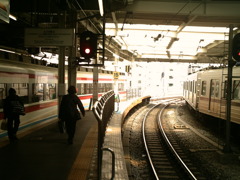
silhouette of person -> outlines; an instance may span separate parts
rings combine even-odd
[[[17,94],[16,96],[16,91],[14,88],[10,88],[8,92],[9,92],[9,94],[6,98],[3,103],[3,107],[4,119],[7,119],[7,128],[9,140],[12,141],[18,140],[17,136],[16,136],[20,123],[20,115],[25,115],[24,110],[24,105],[19,96]],[[22,109],[22,113],[18,112],[18,108]]]
[[[83,105],[81,101],[76,94],[76,90],[75,86],[70,86],[68,89],[68,94],[63,96],[60,106],[59,113],[59,117],[60,121],[64,121],[65,123],[66,131],[68,135],[68,144],[72,144],[73,143],[74,133],[75,135],[76,124],[77,120],[81,119],[81,117],[77,107],[79,108],[83,116],[85,116],[85,111]]]

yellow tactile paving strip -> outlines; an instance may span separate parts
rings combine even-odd
[[[68,177],[68,180],[83,180],[87,179],[91,164],[94,151],[95,147],[96,149],[97,141],[97,137],[98,133],[97,122],[89,131],[83,143],[80,151],[73,165],[70,173]]]

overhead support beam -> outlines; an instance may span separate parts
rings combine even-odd
[[[195,20],[197,16],[196,15],[194,16],[189,16],[189,18],[187,22],[183,22],[178,28],[175,33],[175,37],[171,37],[171,39],[166,49],[169,51],[169,50],[175,41],[179,40],[178,39],[177,37],[180,32],[193,21],[194,21],[194,18]]]
[[[225,40],[215,40],[214,42],[210,44],[205,47],[207,50],[211,49],[225,42],[223,41]]]
[[[147,13],[151,13],[153,14],[161,12],[163,14],[172,14],[176,15],[176,12],[178,12],[177,16],[178,15],[189,15],[189,11],[192,15],[203,16],[214,16],[219,17],[228,15],[229,16],[239,16],[239,6],[240,2],[238,1],[232,1],[230,2],[226,0],[224,1],[190,1],[190,3],[186,3],[186,1],[181,1],[177,0],[174,2],[175,1],[170,1],[162,2],[164,1],[144,0],[140,0],[138,1],[134,1],[133,4],[129,5],[126,9],[127,11],[138,12]]]
[[[111,13],[113,21],[113,22],[115,26],[115,36],[119,35],[118,34],[118,23],[116,17],[115,12],[113,12]]]
[[[166,59],[162,58],[135,58],[135,61],[140,62],[174,62],[189,63],[206,63],[217,64],[221,63],[219,59],[212,59],[208,57],[206,57],[202,59],[201,58],[197,59],[172,59],[164,58]]]

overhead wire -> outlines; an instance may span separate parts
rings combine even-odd
[[[80,10],[84,15],[86,18],[89,17],[87,15],[77,0],[74,0],[80,9]],[[100,32],[100,31],[92,21],[91,19],[86,19],[89,21],[96,30],[99,34]]]

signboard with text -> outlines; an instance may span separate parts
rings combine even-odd
[[[113,77],[116,81],[119,77],[120,73],[115,71],[113,73]]]
[[[9,0],[0,0],[0,19],[8,23],[9,23],[9,18],[10,8],[10,4]]]
[[[50,28],[52,29],[46,28],[28,28],[26,29],[25,30],[25,36],[24,43],[26,47],[34,47],[38,46],[43,47],[64,46],[72,46],[73,44],[74,33],[74,29],[69,29],[71,28],[66,29]]]

